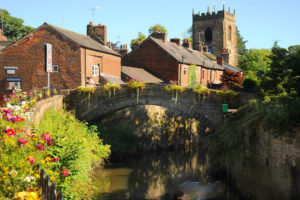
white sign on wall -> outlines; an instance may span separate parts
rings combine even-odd
[[[52,72],[53,68],[52,70],[52,45],[48,43],[46,43],[45,47],[46,45],[46,71],[48,72]]]

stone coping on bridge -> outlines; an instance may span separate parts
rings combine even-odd
[[[95,93],[90,95],[90,99],[87,98],[88,95],[80,94],[74,89],[61,91],[61,94],[65,94],[64,102],[66,105],[68,110],[75,110],[76,116],[79,119],[89,121],[99,118],[99,119],[104,117],[111,113],[124,108],[139,105],[156,105],[165,107],[169,109],[176,110],[182,114],[195,115],[199,115],[200,113],[213,122],[219,123],[223,119],[222,104],[224,103],[229,104],[229,108],[237,108],[242,105],[246,104],[251,97],[251,95],[243,94],[242,93],[235,97],[230,99],[225,99],[217,95],[213,89],[210,96],[199,98],[197,94],[194,93],[192,88],[188,88],[182,93],[178,95],[177,104],[174,100],[175,96],[167,92],[164,88],[167,84],[146,84],[145,89],[140,92],[138,103],[135,90],[129,90],[125,84],[121,84],[121,89],[109,98],[108,94],[103,87],[96,87]]]

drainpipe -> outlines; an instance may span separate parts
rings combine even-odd
[[[87,63],[86,65],[87,58],[86,47],[85,49],[85,60],[84,73],[84,77],[85,75],[84,79],[84,81],[85,79],[84,84],[86,88],[86,81],[87,83],[86,74],[86,69]]]
[[[181,85],[182,85],[181,81],[182,83],[182,67],[184,60],[186,57],[186,55],[182,55],[181,59],[182,57],[182,63],[180,65],[180,81],[179,83],[178,81],[178,86],[180,82],[180,86]]]

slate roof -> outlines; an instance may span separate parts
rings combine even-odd
[[[99,43],[94,40],[88,36],[76,33],[76,32],[71,31],[57,27],[48,23],[44,23],[41,27],[46,27],[48,26],[54,29],[59,33],[65,36],[81,46],[86,48],[102,52],[107,53],[118,56],[122,56],[120,54],[110,48]]]
[[[101,73],[100,74],[100,75],[103,80],[104,78],[106,82],[109,82],[117,84],[123,84],[124,82],[122,80],[115,76],[105,74]]]
[[[155,76],[149,72],[142,68],[132,67],[126,66],[122,66],[122,73],[123,73],[128,76],[137,80],[144,83],[160,83],[164,82],[164,81]]]
[[[0,41],[0,51],[10,45],[14,43],[14,41]]]
[[[205,68],[212,69],[223,70],[226,69],[222,66],[214,62],[203,53],[202,53],[198,51],[186,48],[182,46],[178,46],[177,44],[170,42],[165,43],[161,40],[150,36],[150,37],[147,38],[153,41],[170,55],[174,58],[180,63],[187,64],[193,64],[197,65],[202,66]],[[184,60],[182,60],[182,56],[185,56]]]
[[[41,28],[45,28],[49,27],[60,34],[63,35],[68,38],[82,47],[101,52],[106,53],[117,56],[121,57],[121,55],[115,51],[110,48],[99,43],[94,40],[88,36],[84,35],[71,31],[57,27],[48,23],[45,23],[39,27],[35,30],[33,32]],[[0,47],[0,51],[5,48],[13,44],[9,44],[1,49]],[[24,37],[19,40],[21,40],[28,36],[24,36]],[[31,34],[30,32],[28,35]]]
[[[235,72],[243,72],[243,70],[238,67],[233,66],[226,64],[224,64],[224,66],[225,68]]]

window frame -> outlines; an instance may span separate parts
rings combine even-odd
[[[99,76],[99,68],[101,68],[97,65],[92,65],[92,76]]]
[[[59,72],[59,65],[52,65],[52,72]],[[54,70],[55,68],[56,66],[56,70]]]

